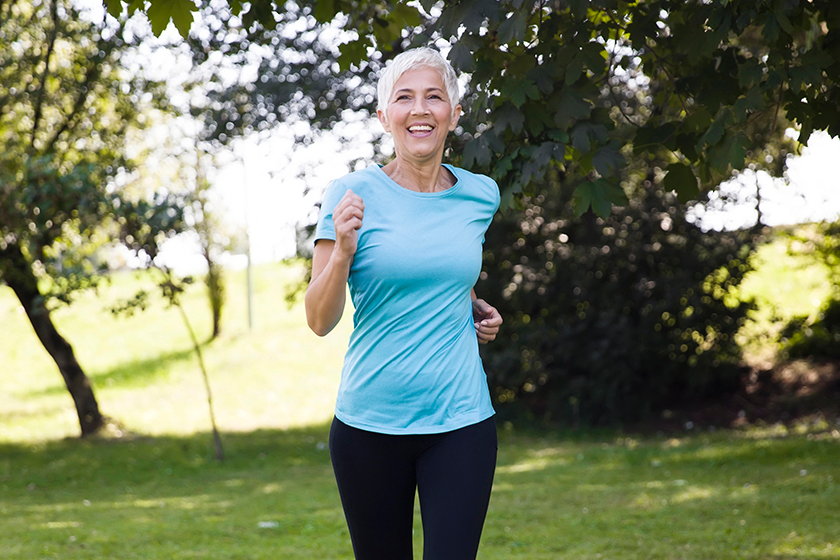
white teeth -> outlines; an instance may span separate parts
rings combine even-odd
[[[415,131],[419,132],[426,131],[431,131],[433,127],[426,125],[419,125],[415,126],[412,126],[408,129],[411,131]]]

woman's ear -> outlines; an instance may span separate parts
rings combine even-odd
[[[385,132],[390,133],[391,131],[388,122],[386,114],[381,110],[377,109],[377,116],[385,131]]]
[[[457,104],[453,109],[452,119],[448,128],[449,131],[454,131],[457,126],[460,117],[462,113],[462,108],[460,104]]]

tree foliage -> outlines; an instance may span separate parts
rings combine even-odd
[[[58,334],[50,318],[51,302],[69,302],[77,290],[96,286],[103,264],[96,250],[118,238],[136,250],[155,246],[164,234],[177,226],[180,218],[177,207],[165,192],[153,197],[123,189],[133,165],[126,155],[126,139],[131,129],[143,126],[143,111],[161,99],[159,86],[122,70],[119,59],[131,47],[119,28],[93,23],[87,13],[78,11],[71,1],[47,0],[40,2],[0,2],[0,173],[0,278],[15,291],[42,343],[55,360],[76,403],[83,435],[100,428],[103,421],[91,388],[68,343]]]
[[[480,291],[493,294],[493,301],[505,318],[504,340],[483,349],[488,378],[501,411],[526,409],[538,418],[588,424],[636,421],[677,402],[711,396],[738,386],[740,350],[733,336],[745,321],[749,305],[740,301],[734,291],[746,272],[753,241],[749,232],[704,232],[687,220],[685,209],[653,179],[653,170],[636,169],[637,182],[629,203],[602,219],[589,212],[579,219],[572,216],[571,185],[561,185],[553,176],[539,196],[523,198],[524,211],[499,215],[487,235],[484,278]]]
[[[246,29],[273,29],[292,14],[337,26],[347,33],[336,58],[342,69],[365,66],[371,49],[386,54],[409,43],[450,42],[450,59],[460,71],[471,74],[469,104],[476,127],[464,153],[465,165],[487,167],[502,187],[504,198],[538,194],[547,170],[553,166],[587,179],[577,187],[575,211],[579,214],[590,207],[604,217],[612,204],[626,201],[620,186],[620,172],[628,146],[640,153],[667,153],[667,171],[674,174],[665,182],[683,201],[699,198],[698,187],[713,188],[733,170],[742,169],[754,148],[765,145],[783,115],[796,122],[805,141],[813,128],[826,128],[833,135],[840,133],[840,95],[836,84],[840,71],[840,5],[830,0],[769,0],[758,2],[655,0],[628,2],[617,0],[463,0],[447,3],[425,0],[418,3],[330,0],[277,4],[270,0],[245,3],[233,0],[227,6]],[[630,114],[619,101],[608,108],[599,103],[605,90],[616,96],[615,82],[628,72],[630,64],[661,86],[647,93],[651,98],[648,109]],[[147,14],[158,29],[170,21],[161,7],[166,4],[198,9],[188,1],[151,0]],[[189,18],[172,18],[184,36],[189,30]],[[618,120],[633,124],[630,132],[615,128]],[[119,0],[106,0],[113,14],[119,12]]]
[[[787,323],[780,334],[781,349],[790,358],[811,358],[835,360],[840,357],[840,222],[832,222],[792,231],[789,238],[789,252],[796,254],[807,254],[827,268],[830,292],[817,313],[809,316],[795,316]]]

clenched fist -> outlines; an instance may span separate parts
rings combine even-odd
[[[348,189],[333,211],[333,219],[336,236],[336,242],[334,250],[340,252],[347,257],[353,257],[358,247],[358,230],[362,227],[364,212],[364,204],[362,198]]]

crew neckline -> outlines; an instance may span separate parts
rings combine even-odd
[[[442,163],[441,165],[452,173],[456,180],[452,186],[442,191],[434,192],[424,192],[411,190],[401,185],[395,181],[383,170],[383,166],[378,164],[375,165],[376,170],[383,175],[387,184],[403,193],[423,198],[437,198],[447,196],[459,189],[462,183],[461,178],[457,172],[455,167],[450,164]]]

